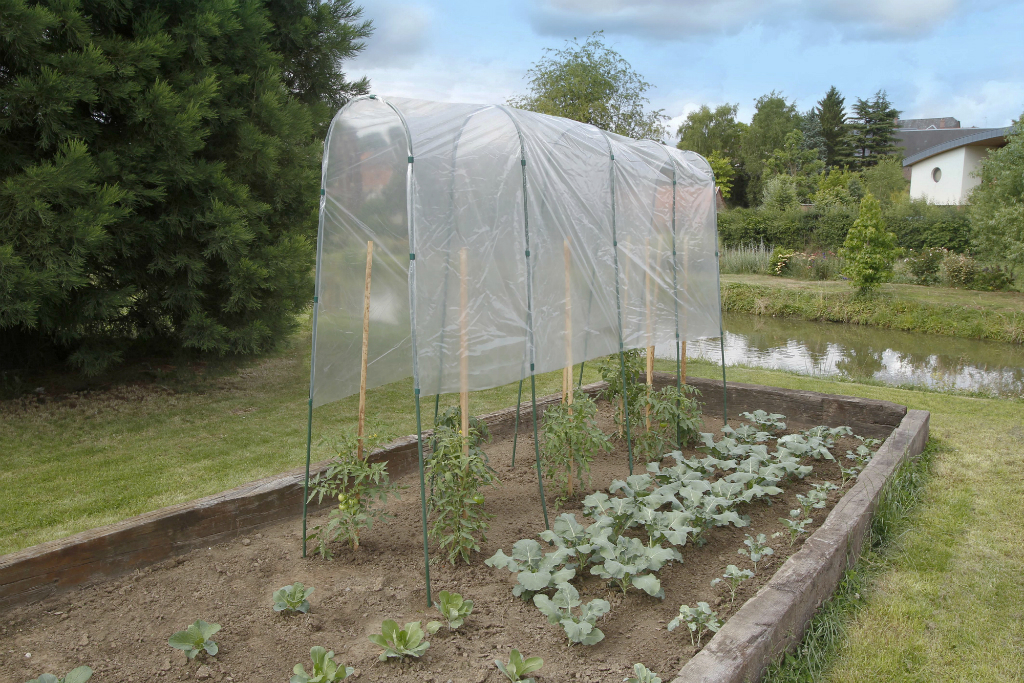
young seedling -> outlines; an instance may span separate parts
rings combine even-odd
[[[333,683],[344,680],[354,673],[355,668],[337,664],[333,659],[334,652],[320,646],[313,646],[309,652],[313,663],[313,669],[312,673],[307,673],[302,664],[296,664],[293,670],[293,674],[290,679],[290,683]]]
[[[533,600],[538,609],[548,617],[549,623],[560,623],[564,629],[571,645],[575,643],[593,645],[605,638],[603,632],[595,627],[596,620],[605,614],[610,610],[610,603],[602,599],[595,599],[583,605],[576,588],[567,583],[560,583],[553,599],[541,594],[535,595]],[[572,611],[578,607],[578,614]]]
[[[220,648],[210,638],[221,629],[220,625],[206,622],[198,619],[194,624],[188,626],[186,630],[177,632],[172,635],[168,642],[171,647],[185,651],[189,659],[194,659],[202,651],[211,656],[215,656]]]
[[[91,677],[93,673],[92,669],[87,666],[79,666],[62,677],[58,677],[52,674],[45,673],[36,678],[29,681],[26,683],[86,683]]]
[[[774,551],[768,544],[768,540],[765,534],[758,534],[756,538],[747,534],[744,543],[747,547],[738,549],[738,554],[748,556],[754,566],[754,571],[757,572],[757,563],[767,556],[773,555]]]
[[[662,683],[662,679],[649,669],[642,663],[636,663],[633,667],[633,676],[623,679],[625,683]]]
[[[810,518],[801,519],[801,510],[790,510],[790,518],[779,518],[790,534],[790,545],[792,546],[800,535],[806,533],[806,526],[814,521]]]
[[[717,617],[717,612],[712,611],[708,603],[704,602],[698,602],[696,607],[692,608],[684,604],[680,607],[679,615],[669,622],[667,629],[672,631],[681,624],[685,623],[690,631],[691,643],[699,648],[703,636],[706,631],[717,632],[723,624]]]
[[[297,582],[279,589],[273,593],[274,607],[274,611],[279,612],[288,611],[302,613],[308,613],[310,606],[308,598],[315,589],[311,587],[307,588],[301,582]]]
[[[471,613],[474,603],[470,600],[464,600],[460,594],[442,590],[438,595],[438,600],[433,604],[440,612],[445,620],[450,631],[455,630],[462,626],[466,617]]]
[[[728,565],[722,577],[711,580],[711,585],[715,586],[724,580],[728,583],[731,593],[730,606],[734,603],[736,592],[741,583],[745,580],[753,577],[754,573],[749,570],[740,570],[736,565]]]
[[[382,633],[368,636],[369,640],[385,649],[379,656],[379,661],[384,662],[390,658],[403,659],[407,657],[418,658],[424,654],[431,644],[424,639],[425,635],[419,621],[406,623],[404,629],[400,629],[396,621],[388,619],[382,623]],[[432,621],[427,623],[425,630],[430,634],[435,634],[442,624],[437,621]]]
[[[527,674],[531,673],[540,669],[543,665],[543,659],[539,657],[532,657],[524,659],[517,649],[511,649],[509,657],[509,661],[505,663],[499,660],[494,660],[497,667],[511,683],[535,683],[534,678],[522,678]]]

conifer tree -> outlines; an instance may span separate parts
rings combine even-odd
[[[133,350],[145,353],[256,353],[269,349],[295,327],[295,313],[309,302],[322,132],[338,104],[367,88],[366,80],[347,82],[339,63],[357,53],[372,29],[349,0],[239,0],[98,0],[84,4],[54,0],[0,0],[5,30],[0,33],[0,229],[0,363],[13,368],[65,360],[88,373],[97,372]]]
[[[819,100],[815,109],[817,113],[825,148],[825,156],[824,160],[828,168],[835,168],[850,164],[852,160],[852,146],[850,138],[850,129],[845,104],[845,99],[836,87],[832,86],[823,98]]]
[[[872,194],[867,193],[861,202],[859,215],[848,233],[840,253],[841,257],[845,259],[843,274],[847,276],[860,295],[868,294],[884,282],[890,280],[893,274],[893,265],[899,253],[896,235],[886,229],[880,203]]]
[[[895,130],[896,122],[901,112],[891,105],[884,90],[879,90],[872,98],[865,100],[859,98],[854,106],[855,115],[851,124],[851,141],[854,148],[857,165],[862,168],[874,165],[881,157],[901,155],[903,149],[896,144]]]

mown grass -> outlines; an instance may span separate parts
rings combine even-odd
[[[724,311],[778,317],[793,317],[815,321],[839,322],[875,326],[882,328],[1015,343],[1024,343],[1024,293],[984,293],[944,288],[909,285],[887,285],[871,297],[857,297],[847,283],[800,281],[749,275],[722,275],[722,306]]]

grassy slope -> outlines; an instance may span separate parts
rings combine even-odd
[[[876,297],[855,299],[851,286],[844,282],[814,282],[755,275],[722,274],[723,307],[726,311],[871,325],[892,329],[926,332],[953,336],[1019,343],[1024,342],[1024,294],[1013,292],[979,292],[938,287],[925,287],[914,285],[883,285]]]

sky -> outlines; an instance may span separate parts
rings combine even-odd
[[[545,48],[563,48],[568,41],[603,29],[606,43],[623,56],[644,79],[655,86],[648,94],[652,109],[663,109],[671,139],[685,115],[703,105],[738,104],[738,119],[749,123],[757,97],[776,90],[805,112],[834,84],[846,98],[847,107],[884,89],[903,118],[956,117],[964,127],[1002,127],[1024,114],[1024,1],[960,0],[522,0],[355,0],[376,28],[362,53],[342,66],[349,77],[369,76],[373,93],[450,102],[502,103],[527,89],[526,71],[544,55]]]

